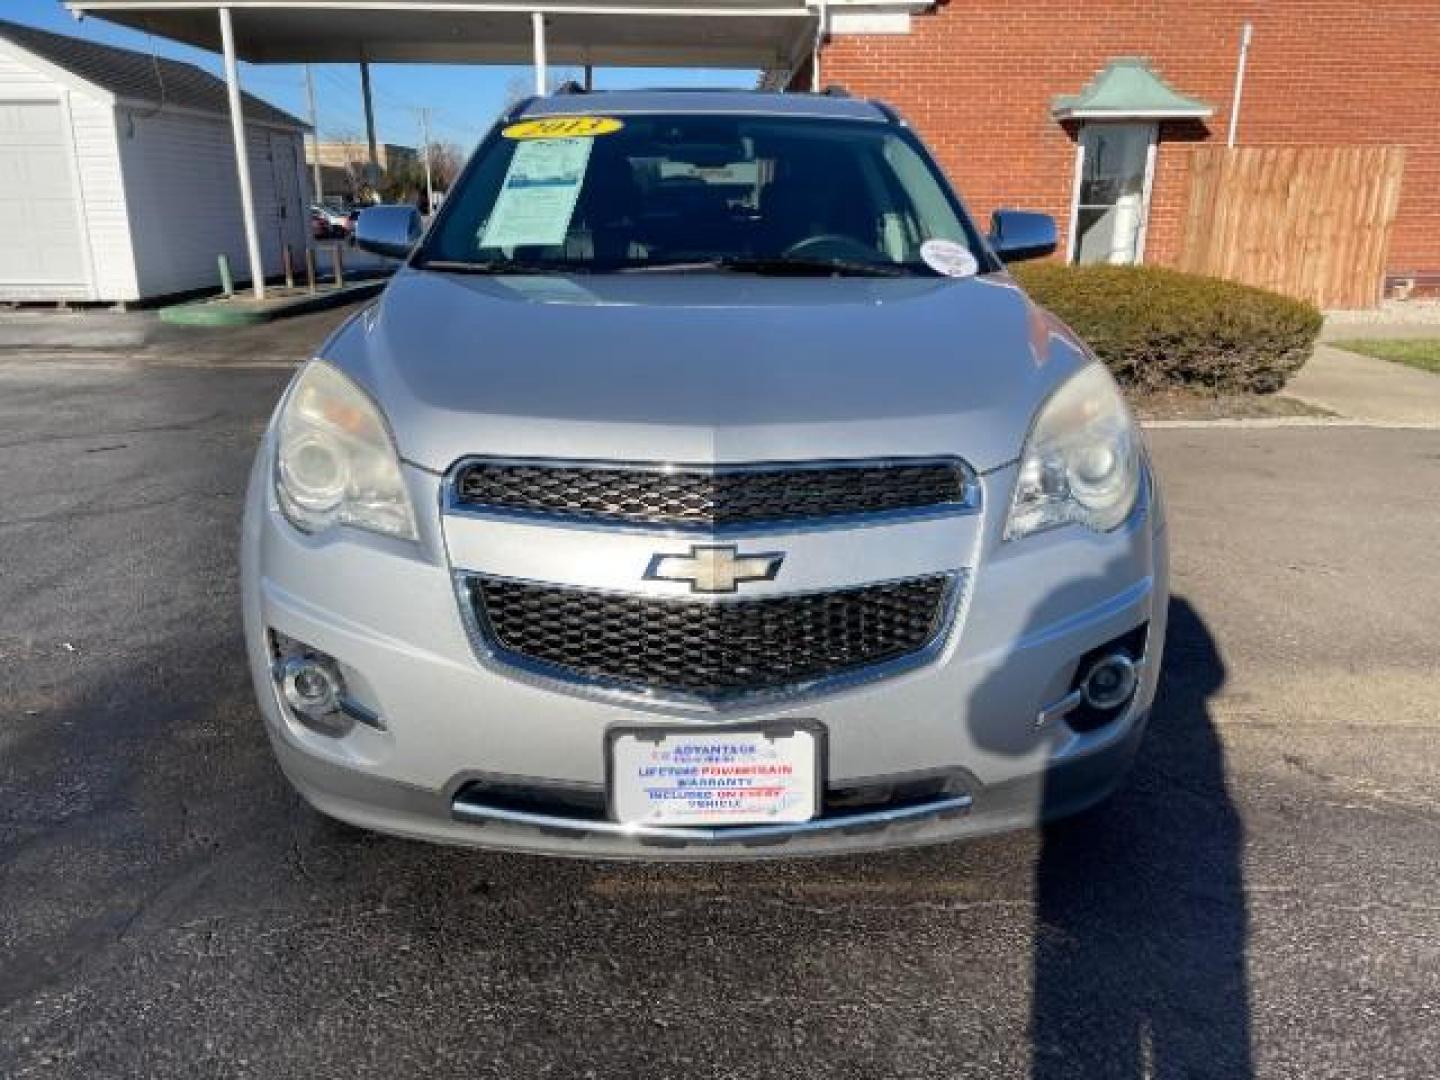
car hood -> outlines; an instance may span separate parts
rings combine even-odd
[[[321,353],[373,393],[387,414],[404,460],[440,472],[465,455],[708,463],[959,454],[981,472],[1017,458],[1035,410],[1054,385],[1087,360],[1085,352],[1063,326],[1036,308],[1005,274],[971,278],[792,278],[721,273],[688,273],[563,276],[470,276],[401,270],[376,304],[339,331]]]

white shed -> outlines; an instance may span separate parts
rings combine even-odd
[[[246,266],[246,247],[224,82],[192,65],[70,37],[0,20],[0,238],[0,301],[130,301],[216,286],[218,254],[227,254],[240,276]],[[288,243],[298,255],[309,240],[309,185],[302,146],[306,124],[253,96],[245,95],[246,132],[263,258],[269,274],[280,271],[282,248]]]

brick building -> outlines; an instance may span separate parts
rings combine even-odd
[[[1226,143],[1243,27],[1253,25],[1236,133],[1239,147],[1396,145],[1407,148],[1398,209],[1385,265],[1390,278],[1440,282],[1440,0],[963,0],[862,7],[834,1],[821,57],[821,82],[894,103],[927,139],[979,218],[1004,205],[1054,214],[1062,231],[1062,253],[1073,259],[1174,264],[1180,255],[1194,148]],[[809,86],[810,72],[802,68],[791,85]]]
[[[368,150],[366,142],[360,138],[305,143],[306,167],[314,167],[317,155],[321,169],[321,183],[326,195],[356,200],[370,184],[368,180]],[[376,158],[381,177],[418,164],[420,157],[418,148],[378,141],[376,145]]]

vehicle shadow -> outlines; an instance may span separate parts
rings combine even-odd
[[[1148,734],[1128,785],[1104,806],[1046,827],[1036,867],[1031,1030],[1033,1080],[1215,1076],[1233,1080],[1253,1076],[1246,967],[1247,918],[1243,886],[1241,821],[1227,791],[1223,750],[1207,704],[1225,683],[1226,671],[1214,638],[1193,605],[1178,597],[1171,602],[1164,665]],[[1046,789],[1046,808],[1055,797]]]
[[[1156,718],[1131,780],[1104,812],[1036,833],[844,859],[708,865],[586,863],[442,848],[350,830],[306,809],[280,778],[261,733],[233,619],[213,623],[234,596],[222,594],[195,608],[193,593],[150,649],[86,660],[0,760],[0,792],[10,808],[0,839],[0,1074],[19,1073],[62,1047],[75,1066],[58,1075],[238,1075],[240,1057],[259,1075],[321,1074],[346,1061],[361,1075],[412,1075],[486,1064],[476,1075],[811,1076],[1031,1075],[1036,1078],[1251,1076],[1239,822],[1226,794],[1222,755],[1206,707],[1225,677],[1215,645],[1196,612],[1177,600]],[[171,565],[191,580],[208,552],[185,549]],[[151,1016],[171,1018],[163,1039],[153,1037]]]
[[[408,977],[428,997],[464,1000],[477,991],[454,969],[453,958],[481,954],[504,970],[503,993],[491,1006],[520,1014],[551,983],[569,988],[547,1015],[566,1031],[547,1051],[576,1074],[676,1075],[677,1061],[713,1032],[740,1030],[775,1041],[798,1071],[770,1075],[813,1075],[847,1062],[846,1076],[917,1076],[910,1056],[928,1054],[947,1068],[994,1054],[996,1070],[964,1073],[1055,1080],[1203,1077],[1243,1080],[1252,1076],[1241,822],[1228,794],[1223,752],[1208,706],[1227,678],[1218,647],[1200,615],[1185,599],[1174,599],[1154,718],[1128,778],[1109,802],[1067,822],[978,841],[828,860],[751,864],[593,863],[437,849],[362,833],[302,814],[297,825],[307,871],[352,910],[370,908],[383,881],[386,906],[403,917],[408,962],[428,955],[430,967]],[[969,709],[995,719],[983,745],[992,753],[1019,753],[1022,743],[997,705],[1012,692],[1007,668],[976,692]],[[706,1042],[716,1065],[746,1076],[760,1061],[741,1048]],[[1048,626],[1078,598],[1062,589],[1027,618],[1033,626]],[[1036,809],[1049,809],[1060,796],[1041,782],[1029,793]],[[814,1028],[813,1042],[802,1047],[785,1041],[796,1023]],[[839,942],[833,963],[815,942]],[[1006,941],[1027,950],[1012,966]],[[894,995],[875,1005],[876,986]]]

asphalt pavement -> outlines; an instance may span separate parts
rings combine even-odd
[[[255,440],[289,372],[336,314],[236,332],[121,330],[125,339],[57,347],[52,337],[0,350],[0,1077],[708,1077],[1365,1078],[1435,1077],[1440,1059],[1440,592],[1440,430],[1180,428],[1150,433],[1172,518],[1176,599],[1158,712],[1131,782],[1106,808],[1061,826],[971,843],[855,859],[708,867],[585,863],[437,848],[362,833],[321,819],[289,790],[269,756],[242,661],[235,566],[240,498]]]

